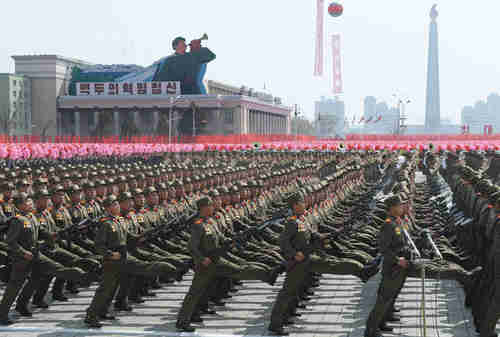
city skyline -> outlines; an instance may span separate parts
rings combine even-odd
[[[265,85],[273,94],[283,97],[288,105],[300,104],[311,120],[314,113],[314,102],[322,96],[331,97],[331,78],[315,79],[312,74],[314,58],[315,2],[299,3],[254,1],[242,11],[239,3],[222,0],[216,3],[182,2],[171,5],[144,2],[142,7],[131,1],[89,1],[73,15],[65,10],[65,3],[57,0],[46,4],[27,0],[12,3],[8,6],[12,11],[23,14],[23,19],[31,25],[18,25],[15,16],[6,16],[0,25],[4,32],[16,27],[15,34],[7,34],[0,49],[0,72],[14,72],[13,62],[9,56],[17,54],[59,54],[96,63],[110,64],[115,63],[148,65],[171,52],[170,43],[175,36],[182,35],[189,39],[196,38],[207,32],[209,36],[208,46],[216,52],[218,58],[209,66],[206,78],[236,85],[249,84],[259,90]],[[362,100],[369,94],[393,106],[392,93],[410,97],[413,102],[408,106],[409,122],[423,124],[425,108],[425,83],[428,37],[428,12],[434,1],[403,3],[389,0],[382,5],[361,1],[346,2],[344,15],[339,19],[326,18],[327,36],[335,32],[342,33],[343,49],[342,54],[345,94],[340,97],[346,104],[346,114],[359,116],[363,112]],[[500,47],[484,41],[493,41],[500,25],[496,19],[500,4],[490,3],[475,4],[474,10],[446,0],[439,3],[442,118],[458,121],[462,107],[484,98],[491,92],[498,92]],[[188,19],[183,15],[165,15],[174,11],[190,14]],[[272,30],[257,23],[274,22]],[[37,26],[36,35],[29,27]],[[220,13],[224,13],[224,20],[220,20]],[[23,11],[27,6],[32,10]]]

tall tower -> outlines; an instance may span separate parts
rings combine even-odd
[[[438,12],[435,7],[438,5],[433,5],[430,14],[431,21],[430,25],[429,40],[428,59],[427,78],[426,105],[425,126],[427,130],[437,130],[440,126],[440,98],[439,75],[438,44],[438,32],[436,20],[438,16]]]

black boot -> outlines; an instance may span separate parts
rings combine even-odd
[[[177,322],[176,324],[176,328],[178,331],[187,332],[194,332],[195,330],[195,328],[188,323],[181,323]]]
[[[283,327],[273,327],[269,326],[268,329],[271,334],[277,336],[288,336],[289,334],[289,333],[285,331]]]

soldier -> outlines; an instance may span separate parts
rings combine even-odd
[[[363,266],[355,260],[327,258],[321,258],[312,254],[313,247],[316,246],[321,248],[328,244],[328,236],[319,234],[312,229],[304,217],[305,209],[305,200],[301,193],[296,192],[288,199],[289,205],[292,210],[294,215],[288,218],[285,225],[285,229],[280,238],[282,253],[289,262],[286,279],[278,295],[273,308],[271,316],[271,322],[268,329],[275,335],[285,336],[289,334],[283,328],[288,313],[291,308],[308,273],[323,273],[356,275],[362,279]]]
[[[9,311],[12,304],[16,298],[26,279],[30,272],[32,273],[30,281],[26,284],[17,301],[16,310],[23,316],[32,316],[31,311],[27,307],[28,301],[30,300],[34,290],[40,279],[49,275],[55,275],[64,279],[76,281],[80,280],[84,275],[84,271],[78,268],[66,268],[43,255],[39,250],[39,239],[47,235],[50,237],[50,233],[46,233],[40,226],[33,214],[33,202],[26,193],[19,193],[14,199],[14,203],[17,208],[18,212],[15,216],[9,223],[9,228],[7,236],[7,242],[9,245],[9,255],[12,260],[13,267],[11,276],[0,304],[0,324],[5,325],[9,325],[13,323],[8,316]]]
[[[221,242],[222,238],[216,228],[215,222],[212,218],[214,210],[213,201],[208,197],[203,197],[197,201],[200,216],[191,226],[191,238],[189,244],[190,251],[194,260],[195,266],[195,274],[190,288],[184,299],[181,310],[179,311],[176,326],[179,331],[192,332],[196,329],[190,325],[196,309],[209,286],[218,276],[227,276],[238,279],[245,280],[259,280],[270,283],[274,283],[276,277],[268,274],[266,270],[262,269],[250,264],[243,266],[239,266],[229,262],[215,253],[222,248],[225,243]]]
[[[49,209],[51,207],[50,200],[51,194],[46,190],[39,190],[35,195],[36,199],[37,213],[37,218],[43,231],[49,233],[44,243],[40,249],[43,254],[57,262],[68,267],[77,267],[87,272],[85,279],[80,282],[84,285],[89,285],[92,281],[97,280],[99,273],[100,265],[97,260],[89,259],[83,259],[61,247],[58,239],[59,231]],[[53,276],[49,276],[42,279],[33,298],[33,305],[42,308],[47,308],[48,304],[44,301],[44,297],[47,292]],[[59,281],[54,284],[53,293],[58,294],[62,294],[63,281]]]
[[[121,215],[120,205],[117,198],[113,195],[109,195],[103,203],[107,213],[101,220],[96,239],[96,248],[101,256],[103,256],[103,277],[101,282],[87,311],[85,322],[89,327],[99,328],[103,325],[99,322],[99,319],[108,320],[115,320],[114,316],[108,314],[108,307],[112,300],[121,276],[125,275],[154,277],[161,275],[168,277],[174,276],[176,272],[176,268],[169,264],[161,262],[150,263],[141,261],[133,256],[128,254],[127,236],[139,242],[140,237],[134,235],[128,231],[128,225],[125,219]],[[122,198],[131,198],[131,195],[125,194]]]
[[[486,292],[486,297],[482,302],[484,309],[484,316],[479,318],[481,319],[479,329],[475,328],[480,332],[480,337],[488,337],[499,336],[495,331],[496,325],[500,316],[500,197],[497,197],[494,205],[495,215],[496,217],[488,230],[488,235],[492,241],[492,242],[488,250],[489,251],[487,263],[488,280],[494,281],[489,285],[485,285],[490,288]]]

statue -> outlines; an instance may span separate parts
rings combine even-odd
[[[194,94],[206,94],[203,82],[203,78],[206,71],[206,64],[215,59],[216,55],[207,48],[201,47],[201,41],[209,38],[205,34],[202,38],[190,41],[190,51],[186,52],[187,46],[183,37],[178,37],[172,41],[172,46],[176,53],[165,58],[157,68],[152,80],[155,81],[177,81],[181,82],[181,92],[183,95]]]
[[[430,14],[431,19],[434,21],[435,21],[438,16],[439,13],[438,12],[436,8],[437,6],[437,4],[434,4],[431,9]]]

